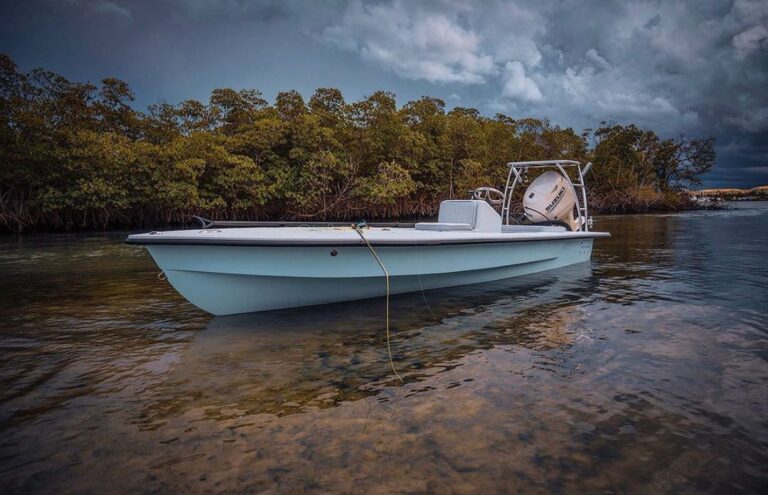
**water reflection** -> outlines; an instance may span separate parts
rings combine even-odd
[[[322,408],[380,393],[383,387],[397,384],[386,359],[383,300],[377,299],[311,308],[216,318],[183,349],[167,379],[152,391],[162,399],[149,404],[141,416],[148,426],[164,419],[169,401],[178,404],[179,395],[204,406],[212,418],[265,413],[281,415],[301,412],[311,408]],[[553,274],[542,274],[519,281],[507,281],[481,285],[393,297],[391,304],[394,361],[407,386],[421,381],[443,370],[451,369],[466,354],[500,345],[515,345],[534,349],[549,350],[570,345],[580,335],[578,301],[589,295],[594,284],[589,265],[581,265]],[[197,395],[191,392],[203,388]]]
[[[404,384],[395,379],[386,361],[383,299],[215,319],[193,308],[155,277],[157,269],[143,251],[121,244],[123,233],[82,236],[47,236],[0,239],[0,367],[0,484],[4,493],[108,492],[483,492],[662,492],[759,492],[768,482],[768,290],[768,261],[768,208],[755,204],[744,210],[598,219],[599,226],[615,236],[597,244],[592,264],[498,283],[398,296],[392,300],[394,358]]]

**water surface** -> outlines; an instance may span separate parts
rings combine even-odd
[[[395,297],[392,302],[394,363],[405,381],[401,384],[388,368],[383,327],[383,299],[215,319],[192,307],[156,276],[158,270],[142,249],[121,244],[125,233],[0,237],[0,484],[4,493],[266,492],[307,493],[506,493],[515,491],[569,493],[702,493],[765,492],[768,480],[768,203],[741,203],[729,211],[599,218],[596,227],[613,232],[614,238],[597,241],[592,263],[504,282]]]

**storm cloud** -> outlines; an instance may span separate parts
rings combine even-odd
[[[665,135],[717,136],[719,158],[717,168],[706,177],[707,186],[768,184],[768,3],[762,0],[662,2],[560,1],[388,1],[280,2],[235,0],[73,1],[62,2],[37,1],[2,7],[0,47],[26,69],[42,66],[74,79],[96,80],[105,76],[121,77],[136,87],[140,105],[163,99],[173,102],[192,97],[203,99],[213,87],[258,88],[268,96],[293,87],[306,94],[321,86],[338,86],[348,98],[359,98],[381,88],[397,93],[401,102],[423,95],[443,97],[450,106],[473,106],[489,116],[501,111],[514,117],[546,117],[555,123],[584,129],[606,121],[637,124]]]

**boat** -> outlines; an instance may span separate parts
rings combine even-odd
[[[356,300],[499,280],[555,269],[590,260],[594,239],[609,236],[607,232],[594,232],[588,212],[585,176],[591,167],[572,160],[510,162],[504,191],[489,187],[481,187],[470,192],[470,199],[441,201],[436,222],[370,224],[273,222],[216,222],[197,217],[202,227],[189,230],[156,231],[128,236],[126,243],[145,247],[169,282],[183,297],[199,308],[214,315],[229,315]],[[522,195],[522,215],[518,215],[519,185],[525,184],[532,169],[539,173]]]

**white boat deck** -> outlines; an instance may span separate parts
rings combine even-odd
[[[270,227],[163,231],[131,235],[128,239],[129,244],[185,244],[228,245],[353,245],[364,244],[358,233],[351,227]],[[525,227],[519,227],[513,232],[439,231],[419,230],[408,228],[363,228],[362,232],[372,245],[468,244],[492,242],[516,242],[584,238],[608,237],[610,234],[602,232],[573,232],[557,229],[545,230],[539,227],[531,227],[529,231],[525,231]]]

